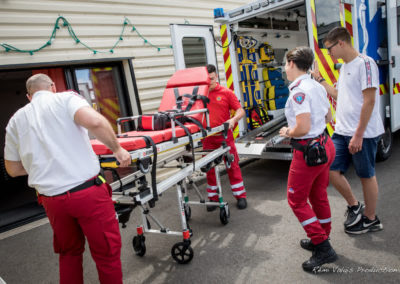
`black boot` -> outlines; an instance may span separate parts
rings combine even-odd
[[[315,246],[310,239],[302,239],[300,242],[300,246],[304,249],[306,250],[313,251],[315,250]],[[327,239],[330,240],[330,238]]]
[[[315,247],[315,246],[310,239],[303,239],[300,241],[300,245],[303,249],[311,251],[314,251]]]
[[[246,208],[247,206],[247,202],[246,198],[239,198],[237,201],[237,208],[241,210]]]
[[[302,266],[305,271],[312,272],[316,272],[316,268],[317,269],[322,265],[326,263],[330,263],[336,261],[338,258],[337,254],[331,246],[328,240],[326,240],[321,243],[317,245],[315,245],[315,249],[313,252],[313,254],[310,259],[303,263]]]

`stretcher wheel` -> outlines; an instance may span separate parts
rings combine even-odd
[[[226,206],[220,208],[220,220],[223,225],[224,225],[228,224],[230,215],[229,209],[227,205],[224,205]]]
[[[184,204],[184,209],[185,213],[186,221],[190,220],[191,216],[191,208],[188,204]]]
[[[147,168],[143,163],[139,163],[139,168],[140,170],[143,174],[147,174],[148,173],[150,169],[150,165],[147,165]]]
[[[173,258],[177,263],[181,264],[185,264],[189,263],[192,259],[194,254],[189,242],[178,242],[173,246],[171,250],[171,254]]]
[[[145,241],[145,237],[142,235],[137,235],[139,236],[135,236],[132,241],[133,247],[136,254],[136,255],[141,256],[141,257],[145,255],[146,251]]]

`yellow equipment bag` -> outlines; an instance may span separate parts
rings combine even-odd
[[[260,62],[263,63],[268,63],[274,60],[274,51],[272,47],[268,42],[265,42],[259,46],[259,54]]]

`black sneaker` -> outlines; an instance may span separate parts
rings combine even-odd
[[[316,273],[318,268],[322,265],[324,264],[333,262],[337,260],[338,258],[337,254],[331,246],[328,240],[325,240],[325,241],[317,245],[315,245],[315,248],[311,257],[311,258],[303,263],[302,266],[305,271],[312,272]]]
[[[315,246],[310,239],[303,239],[300,241],[300,245],[303,249],[311,251],[314,251],[315,247]]]
[[[347,209],[345,213],[346,219],[344,223],[344,227],[347,228],[348,228],[358,223],[361,219],[363,210],[364,210],[364,205],[359,202],[357,203],[359,204],[349,207],[351,206],[347,206]]]
[[[351,227],[345,228],[345,232],[349,234],[361,234],[369,232],[374,232],[379,231],[383,229],[383,226],[377,216],[375,216],[375,220],[370,220],[365,216],[363,215],[360,221],[355,225]]]
[[[237,208],[241,210],[246,208],[247,206],[247,202],[246,198],[239,198],[237,201]]]

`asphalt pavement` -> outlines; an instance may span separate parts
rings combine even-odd
[[[248,209],[238,210],[230,189],[226,174],[222,179],[224,198],[229,202],[231,214],[228,225],[221,225],[219,211],[207,212],[204,206],[191,206],[192,247],[194,251],[193,260],[188,264],[177,264],[171,257],[171,247],[183,238],[179,236],[170,236],[155,234],[146,234],[146,254],[142,257],[136,256],[132,247],[132,239],[136,234],[136,227],[141,221],[139,210],[135,208],[127,227],[121,230],[123,245],[121,258],[123,267],[124,283],[354,283],[400,283],[400,210],[400,135],[395,135],[393,154],[388,161],[377,164],[377,176],[380,189],[377,213],[384,226],[383,231],[356,236],[350,236],[343,232],[343,224],[346,205],[341,196],[330,186],[328,191],[332,212],[332,224],[331,243],[339,256],[339,260],[333,264],[324,265],[316,274],[307,273],[302,270],[301,263],[310,257],[311,253],[300,248],[298,241],[306,236],[302,228],[286,202],[286,181],[290,162],[283,161],[259,160],[242,167],[244,180],[248,195]],[[13,235],[0,234],[0,276],[6,284],[33,283],[58,283],[58,256],[52,252],[52,232],[48,223],[42,221],[44,224]],[[152,211],[156,217],[170,229],[180,230],[180,222],[175,188],[171,188],[163,194]],[[98,283],[97,271],[87,246],[84,258],[85,283]],[[363,201],[361,185],[353,170],[349,170],[347,176],[356,196]],[[191,189],[189,193],[192,199],[197,200]],[[205,193],[204,183],[200,188]]]

